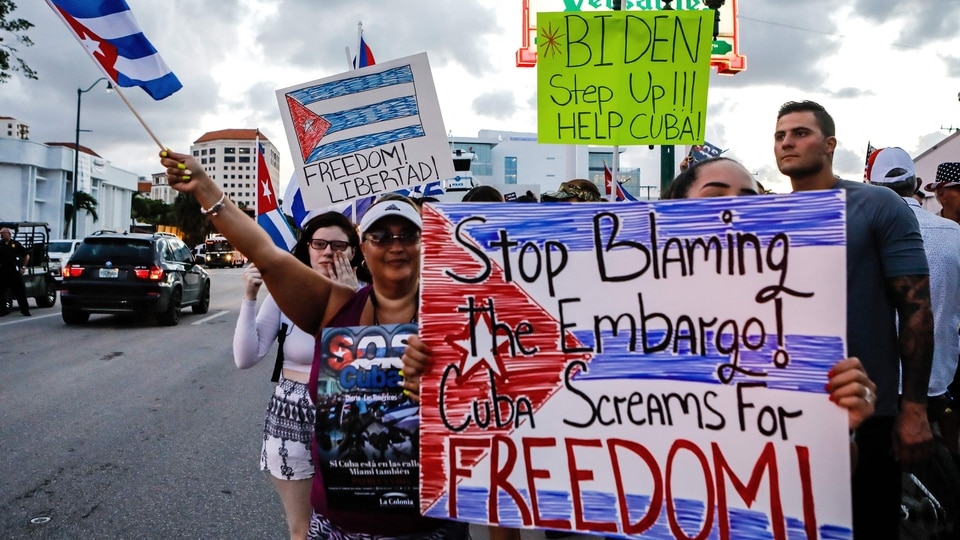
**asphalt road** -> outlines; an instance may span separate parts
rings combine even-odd
[[[231,342],[243,286],[239,269],[211,270],[213,287],[210,312],[199,316],[186,309],[177,327],[159,327],[152,317],[93,315],[86,326],[67,326],[61,321],[59,303],[49,310],[32,307],[33,317],[23,317],[16,311],[0,319],[0,539],[170,539],[282,539],[288,537],[281,505],[268,479],[257,468],[264,411],[271,391],[272,354],[258,366],[241,372],[232,362]],[[473,538],[483,540],[487,537],[483,527],[472,527]],[[524,539],[543,539],[542,532],[524,531]]]

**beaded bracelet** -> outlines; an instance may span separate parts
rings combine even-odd
[[[201,213],[208,216],[217,216],[220,210],[221,210],[225,207],[226,195],[227,194],[223,193],[218,201],[209,208],[204,210],[201,206]]]

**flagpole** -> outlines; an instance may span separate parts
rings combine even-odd
[[[351,68],[354,70],[358,69],[361,63],[361,59],[360,55],[364,52],[361,47],[362,37],[362,19],[358,22],[357,41],[356,39],[357,46],[356,59],[354,63],[351,59]],[[351,216],[358,225],[360,220],[357,216],[357,210],[356,197],[351,202]],[[349,58],[349,52],[348,54],[348,60]]]
[[[166,148],[154,133],[148,126],[138,112],[134,108],[121,91],[117,85],[114,85],[114,89],[122,100],[158,146],[161,150],[165,150]]]
[[[619,145],[614,145],[613,148],[612,167],[612,171],[613,183],[612,185],[614,194],[616,194],[616,188],[619,183]]]
[[[255,159],[255,182],[256,194],[254,215],[259,217],[260,213],[259,205],[260,197],[260,188],[261,190],[259,175],[260,153],[259,132],[259,128],[256,128],[254,153]]]

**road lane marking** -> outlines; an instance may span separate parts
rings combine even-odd
[[[19,319],[15,318],[12,320],[4,320],[0,317],[0,327],[15,324],[26,322],[33,320],[38,320],[50,317],[60,316],[60,313],[55,313],[43,315],[32,315],[31,317],[27,317],[20,315],[15,315],[15,310],[11,310],[10,314],[4,317],[14,317],[19,316]]]
[[[229,311],[221,311],[203,319],[191,323],[191,325],[199,325],[207,322],[223,315],[229,313]]]

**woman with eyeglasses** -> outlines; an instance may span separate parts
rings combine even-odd
[[[360,222],[360,248],[372,279],[371,284],[357,290],[314,271],[272,243],[266,233],[251,218],[232,203],[192,156],[165,150],[160,155],[169,185],[177,191],[193,195],[221,234],[225,236],[257,266],[267,287],[282,312],[301,329],[319,339],[323,327],[359,326],[416,322],[419,296],[421,219],[411,201],[385,200],[372,205]],[[313,508],[307,538],[317,538],[379,540],[388,539],[458,540],[468,537],[466,524],[414,515],[350,511],[331,508],[328,502],[321,472],[317,467],[312,485],[311,500]],[[314,361],[308,389],[316,404],[316,382],[320,364]]]
[[[256,309],[257,297],[263,281],[259,269],[251,264],[243,271],[245,289],[233,340],[234,361],[239,369],[247,369],[257,364],[267,356],[275,341],[281,341],[277,361],[280,372],[274,374],[276,385],[267,410],[260,456],[260,469],[268,472],[282,502],[291,539],[306,538],[312,510],[310,496],[315,467],[311,449],[315,426],[316,408],[308,392],[309,377],[314,355],[314,337],[295,326],[281,311],[271,295],[267,295],[257,313]],[[326,212],[307,221],[292,253],[301,262],[323,276],[356,289],[357,281],[350,263],[359,245],[359,237],[353,224],[340,212]]]

